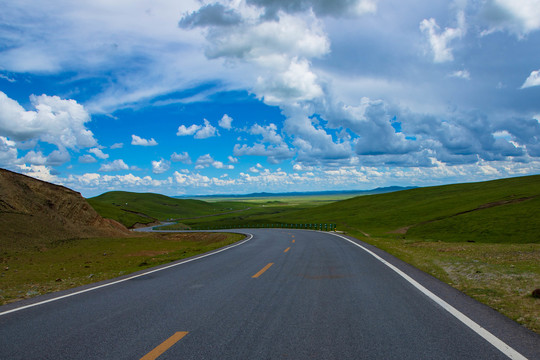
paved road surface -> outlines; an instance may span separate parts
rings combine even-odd
[[[314,231],[249,229],[255,235],[251,240],[225,251],[163,270],[51,302],[7,313],[15,307],[50,298],[52,295],[0,308],[0,359],[311,359],[509,359],[506,355],[380,261],[359,247],[335,235]],[[513,350],[530,359],[540,359],[540,337],[445,285],[379,251],[374,250],[486,329]]]

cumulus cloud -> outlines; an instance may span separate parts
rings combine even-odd
[[[101,172],[108,172],[117,171],[128,170],[129,166],[121,159],[117,159],[109,163],[102,164],[99,170]]]
[[[214,160],[212,156],[209,154],[205,154],[207,155],[200,156],[197,160],[195,164],[195,168],[197,169],[201,169],[206,168],[211,166],[217,169],[234,169],[234,165],[226,165],[222,162]]]
[[[312,120],[299,108],[289,109],[289,115],[285,122],[285,131],[293,136],[293,144],[297,151],[297,161],[309,164],[347,159],[352,155],[351,147],[349,141],[345,140],[335,142],[332,136],[322,126],[314,124]]]
[[[176,136],[189,136],[193,135],[195,139],[203,139],[216,136],[219,136],[219,133],[215,127],[211,125],[207,119],[203,119],[204,123],[203,126],[194,124],[188,127],[184,125],[179,126]]]
[[[234,156],[228,156],[228,160],[229,162],[235,164],[233,163],[238,163],[238,159],[233,157]]]
[[[377,9],[377,0],[335,0],[331,1],[323,0],[247,0],[248,4],[256,5],[264,9],[264,17],[272,19],[277,18],[279,11],[290,13],[304,12],[310,10],[319,16],[329,16],[336,17],[361,15],[367,13],[374,13]]]
[[[253,135],[261,135],[263,139],[261,141],[274,144],[279,144],[283,143],[283,139],[277,132],[277,126],[272,123],[266,126],[260,126],[259,124],[255,124],[249,129],[249,133]]]
[[[183,152],[179,154],[178,155],[175,151],[171,156],[171,161],[176,162],[180,162],[186,164],[191,164],[192,162],[190,157],[188,153],[187,152]]]
[[[91,155],[87,154],[84,155],[80,156],[78,160],[81,163],[87,164],[90,163],[94,163],[98,161]]]
[[[537,71],[532,71],[521,87],[521,89],[527,88],[529,87],[540,86],[540,70],[535,70]]]
[[[267,157],[268,162],[275,164],[291,158],[295,155],[295,152],[287,146],[287,144],[283,143],[279,145],[272,145],[266,146],[260,143],[257,143],[252,146],[249,146],[245,144],[241,145],[237,144],[234,147],[233,152],[235,156],[263,156]]]
[[[109,190],[130,188],[139,191],[145,188],[153,188],[164,187],[172,184],[173,180],[172,178],[161,180],[153,179],[151,176],[139,177],[132,174],[120,175],[103,175],[96,173],[86,173],[81,175],[71,175],[62,181],[63,183],[67,184],[71,187],[78,189],[82,188],[94,192],[98,189],[101,193],[105,189]]]
[[[219,3],[215,3],[206,5],[197,10],[187,14],[179,21],[179,26],[183,28],[188,28],[212,26],[228,26],[237,25],[242,22],[242,16],[233,9],[227,8],[223,5]]]
[[[125,144],[121,143],[116,143],[112,145],[111,144],[110,149],[116,149],[123,148],[123,145]]]
[[[465,22],[465,17],[464,12],[460,11],[457,17],[457,28],[446,27],[442,32],[435,19],[432,18],[423,20],[420,24],[420,30],[427,36],[433,56],[434,62],[439,63],[446,62],[454,60],[451,47],[449,47],[450,43],[455,39],[463,37],[466,31]]]
[[[224,114],[222,118],[220,120],[218,124],[219,124],[219,126],[225,129],[230,130],[233,119],[234,118],[232,118],[226,114]]]
[[[97,148],[93,148],[87,151],[93,154],[98,158],[101,159],[105,159],[109,158],[109,155],[104,153],[101,149]]]
[[[15,163],[18,157],[18,153],[15,142],[8,139],[6,137],[0,136],[0,165],[5,166],[11,165]]]
[[[179,136],[190,136],[196,133],[202,127],[199,125],[195,125],[195,124],[188,127],[187,127],[184,125],[180,125],[179,127],[176,135]]]
[[[23,174],[40,180],[49,182],[54,183],[59,183],[59,178],[50,167],[42,165],[33,165],[27,166],[26,164],[22,164],[17,166],[18,171]]]
[[[33,95],[30,97],[31,103],[35,110],[26,110],[16,101],[10,98],[4,93],[0,91],[0,135],[5,136],[14,141],[22,141],[37,140],[53,144],[60,148],[80,149],[95,146],[97,142],[92,132],[86,128],[85,124],[91,120],[90,116],[83,106],[79,104],[74,100],[65,100],[55,96],[42,95],[38,96]]]
[[[489,0],[484,3],[483,12],[484,17],[489,23],[491,27],[489,32],[506,29],[519,35],[526,34],[540,29],[540,0]]]
[[[58,166],[70,161],[70,155],[67,151],[63,150],[55,150],[48,155],[46,163],[47,165]]]
[[[195,139],[205,139],[210,137],[219,136],[219,133],[215,127],[211,125],[209,121],[206,119],[204,119],[204,126],[197,131],[194,136]]]
[[[142,138],[136,135],[132,135],[132,140],[131,144],[133,145],[140,146],[155,146],[159,144],[152,138],[149,140]]]
[[[262,76],[258,77],[255,89],[259,97],[269,104],[279,105],[288,102],[296,102],[310,100],[323,96],[323,92],[321,87],[317,81],[317,75],[311,70],[309,62],[305,59],[299,59],[295,57],[289,61],[288,68],[271,76]]]
[[[153,173],[158,174],[164,173],[170,169],[170,162],[163,159],[158,160],[160,161],[153,161],[151,162],[152,166],[152,169]]]

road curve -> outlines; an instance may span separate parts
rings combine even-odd
[[[0,308],[0,359],[339,359],[475,359],[540,358],[540,337],[485,306],[406,264],[366,244],[361,248],[343,238],[325,232],[277,229],[249,229],[252,239],[238,246],[199,259],[179,262],[162,270],[135,277],[127,277],[108,286],[72,290],[58,295],[77,294],[16,311],[17,307],[30,305],[51,299],[52,295]],[[397,273],[396,269],[403,272],[514,351],[509,353],[503,352]]]

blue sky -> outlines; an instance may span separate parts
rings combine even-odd
[[[364,189],[393,185],[423,186],[484,180],[540,173],[540,0],[458,0],[454,1],[310,0],[151,1],[147,0],[89,1],[52,0],[47,2],[0,0],[0,166],[77,190],[88,197],[112,190],[162,193],[167,195]]]

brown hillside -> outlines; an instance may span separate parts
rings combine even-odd
[[[6,170],[0,168],[0,245],[6,245],[10,247],[45,246],[55,241],[68,239],[107,236],[124,236],[130,232],[122,225],[112,220],[102,218],[87,202],[79,193],[62,186],[52,184]]]

